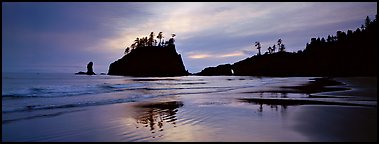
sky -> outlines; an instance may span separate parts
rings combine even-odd
[[[266,52],[268,47],[276,44],[279,37],[286,46],[286,51],[293,52],[304,49],[306,44],[313,37],[326,37],[330,35],[335,35],[336,31],[354,30],[364,24],[364,20],[368,15],[373,20],[377,12],[377,2],[306,2],[302,3],[294,2],[195,2],[114,2],[109,3],[103,2],[84,2],[80,3],[56,2],[22,3],[2,2],[2,72],[53,72],[74,73],[80,71],[86,71],[86,66],[91,60],[94,64],[94,73],[107,73],[110,64],[123,56],[125,48],[131,45],[136,38],[148,36],[152,32],[156,33],[163,32],[166,41],[172,33],[176,34],[175,40],[176,50],[182,57],[186,69],[192,73],[199,72],[206,67],[229,63],[234,63],[257,54],[257,50],[254,46],[254,42],[259,41],[262,47],[262,53]]]

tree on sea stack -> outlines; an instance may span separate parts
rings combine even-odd
[[[140,39],[137,37],[134,42],[134,48],[136,48],[140,46]]]
[[[175,40],[174,37],[177,35],[174,33],[170,35],[173,36],[169,39],[168,44],[174,44]]]
[[[128,54],[130,50],[130,48],[128,46],[125,50],[124,54]]]
[[[157,37],[160,41],[159,42],[158,46],[161,46],[161,41],[163,37],[163,33],[161,32],[160,31]]]
[[[255,43],[256,48],[257,46],[258,51],[258,55],[261,55],[261,50],[260,52],[261,46],[259,41],[258,41],[256,42]]]
[[[271,54],[273,49],[272,49],[270,45],[268,48],[268,53]]]
[[[148,46],[153,46],[154,42],[154,32],[151,32],[148,40]]]
[[[281,52],[285,52],[285,46],[282,42],[282,39],[279,39],[278,42],[277,46],[278,44],[278,51]]]

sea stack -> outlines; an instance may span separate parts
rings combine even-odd
[[[140,47],[133,49],[128,53],[126,54],[120,59],[110,64],[108,74],[109,75],[138,76],[164,77],[169,76],[184,76],[189,74],[185,68],[180,54],[177,53],[174,44],[169,44],[162,46],[148,46]]]
[[[87,65],[87,72],[83,72],[81,71],[77,73],[74,74],[81,74],[92,75],[96,75],[93,71],[93,62],[89,62]]]
[[[96,75],[93,71],[93,62],[89,62],[87,65],[87,75]]]

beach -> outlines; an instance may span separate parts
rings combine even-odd
[[[341,85],[329,86],[324,87],[343,88],[349,88],[340,92],[318,92],[309,94],[315,96],[312,100],[308,94],[302,93],[300,86],[305,86],[318,78],[270,78],[264,85],[248,87],[232,88],[236,85],[250,85],[245,83],[258,79],[250,77],[229,77],[190,77],[191,81],[180,82],[187,87],[170,89],[170,95],[152,97],[126,102],[120,102],[97,105],[75,106],[60,108],[52,107],[13,112],[2,112],[2,141],[89,141],[93,142],[106,141],[116,142],[121,141],[191,141],[232,142],[237,141],[258,142],[304,142],[353,141],[357,142],[366,141],[377,141],[376,78],[335,78],[331,79],[342,83]],[[88,94],[94,97],[115,97],[126,94],[125,90],[110,93]],[[132,78],[137,81],[159,82],[155,79],[140,79]],[[166,93],[166,89],[159,88],[153,94]],[[225,86],[227,88],[209,88],[216,85]],[[190,89],[199,85],[207,85],[199,89]],[[175,85],[165,85],[164,88],[175,87]],[[148,89],[141,90],[146,94],[150,92]],[[219,79],[223,79],[223,85],[219,83]]]

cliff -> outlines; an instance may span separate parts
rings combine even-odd
[[[139,47],[134,49],[129,53],[125,55],[120,59],[110,64],[109,68],[108,75],[114,75],[135,76],[154,76],[158,77],[171,76],[182,76],[190,74],[185,69],[181,56],[181,55],[176,52],[175,45],[171,44],[166,46],[149,46]]]

